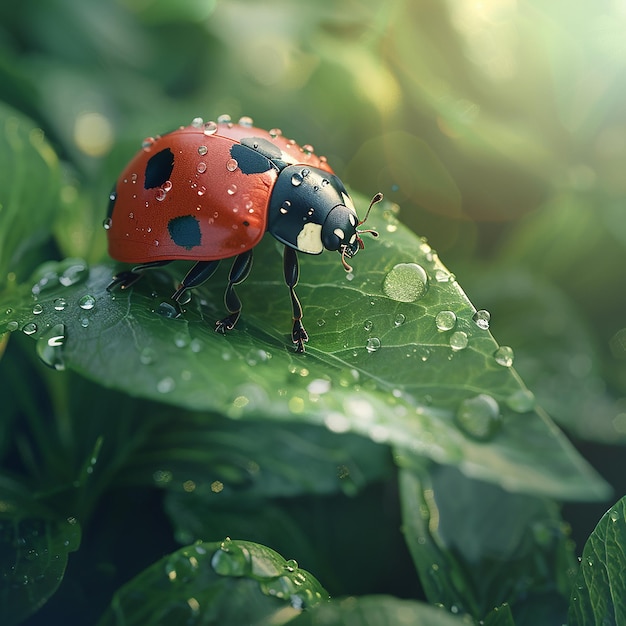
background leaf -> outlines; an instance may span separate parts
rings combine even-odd
[[[51,224],[58,209],[60,184],[60,168],[56,155],[44,137],[43,132],[21,114],[0,102],[0,285],[5,281],[9,271],[17,272],[23,269],[24,255],[35,246],[42,243],[51,233]]]
[[[556,623],[564,618],[566,607],[565,598],[571,586],[575,560],[567,526],[561,521],[557,509],[552,503],[525,495],[505,493],[497,486],[467,479],[454,468],[414,466],[400,472],[404,533],[428,600],[434,604],[442,604],[454,612],[469,613],[476,620],[483,620],[493,607],[508,603],[513,611],[516,624]],[[545,607],[550,607],[549,613],[544,613]]]
[[[80,542],[80,527],[74,518],[61,521],[34,518],[12,519],[8,518],[5,512],[0,519],[0,618],[6,626],[16,625],[40,608],[57,589],[63,578],[69,553],[78,549]]]
[[[626,498],[621,498],[602,518],[590,536],[583,550],[579,571],[572,591],[569,615],[569,623],[573,626],[579,626],[603,623],[610,624],[622,624],[626,619],[626,561],[625,557],[626,535]]]
[[[271,549],[251,542],[226,539],[220,543],[197,543],[167,556],[147,569],[124,586],[115,596],[108,611],[99,622],[99,626],[120,625],[154,626],[164,624],[181,623],[192,620],[199,624],[221,624],[234,626],[241,624],[285,623],[304,609],[311,609],[329,596],[312,575],[300,569],[294,560],[287,561]]]

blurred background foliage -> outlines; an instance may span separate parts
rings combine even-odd
[[[209,120],[222,113],[252,116],[257,127],[278,127],[301,144],[310,143],[325,155],[350,188],[371,195],[378,191],[400,206],[400,219],[431,242],[477,306],[492,311],[492,330],[501,342],[515,347],[517,369],[540,400],[621,494],[626,488],[619,461],[626,436],[626,325],[624,289],[626,166],[626,0],[541,1],[537,0],[264,0],[25,0],[0,5],[0,100],[29,115],[41,126],[63,161],[66,173],[61,195],[64,209],[56,220],[56,254],[98,261],[106,255],[102,218],[111,183],[145,136],[166,132],[200,115]],[[32,255],[15,271],[25,278],[43,258]],[[599,516],[596,510],[582,533],[585,537]]]

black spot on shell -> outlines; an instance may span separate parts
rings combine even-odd
[[[270,141],[266,139],[258,137],[247,137],[241,139],[240,143],[245,146],[249,147],[266,157],[272,161],[280,160],[282,156],[282,152],[279,147],[274,144]]]
[[[159,187],[170,178],[174,164],[174,156],[170,149],[167,148],[157,153],[148,160],[145,172],[144,188],[149,189]]]
[[[168,230],[171,237],[175,244],[189,250],[194,247],[199,246],[201,242],[201,233],[199,221],[192,215],[187,215],[171,219],[168,223]]]
[[[239,167],[244,174],[255,174],[268,171],[274,167],[271,161],[265,156],[257,152],[253,149],[241,144],[233,144],[230,151],[231,157],[236,160]]]

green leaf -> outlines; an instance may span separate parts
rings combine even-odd
[[[626,624],[626,496],[615,504],[602,518],[590,536],[584,547],[579,571],[570,597],[569,622],[570,626],[583,626],[599,624]]]
[[[505,604],[495,608],[488,614],[483,622],[484,626],[516,626],[509,605]]]
[[[37,518],[12,519],[3,516],[0,520],[0,622],[6,626],[11,626],[20,622],[38,610],[57,589],[64,575],[69,553],[78,549],[80,541],[80,528],[74,517],[61,521]]]
[[[468,622],[464,619],[452,615],[441,608],[437,608],[420,602],[400,599],[388,596],[362,596],[330,601],[311,611],[303,613],[289,623],[294,626],[397,626],[401,624],[411,624],[411,626],[459,626]]]
[[[294,560],[287,561],[271,549],[252,542],[227,539],[220,543],[198,543],[174,552],[148,568],[121,588],[115,595],[110,607],[100,621],[98,626],[151,626],[182,623],[235,625],[246,624],[283,624],[304,609],[310,609],[328,598],[328,594],[311,574],[299,568]]]
[[[60,169],[57,157],[45,139],[41,130],[35,127],[28,119],[0,102],[0,286],[4,282],[8,272],[16,270],[20,260],[27,251],[43,241],[51,233],[53,217],[58,208],[60,181]]]
[[[242,423],[203,413],[183,413],[161,426],[150,438],[148,444],[137,451],[126,463],[123,479],[126,484],[155,484],[173,491],[184,492],[211,499],[219,492],[221,500],[232,495],[245,501],[248,497],[289,497],[303,494],[321,494],[339,492],[353,494],[369,483],[387,474],[392,466],[388,449],[363,438],[348,433],[339,435],[309,424],[271,423]],[[185,485],[187,481],[193,482],[193,490]],[[160,478],[155,481],[155,471]]]
[[[567,528],[560,518],[555,503],[522,494],[510,494],[493,485],[468,479],[455,469],[443,466],[426,468],[415,467],[400,472],[400,484],[404,534],[428,600],[472,615],[477,620],[484,618],[492,608],[506,602],[515,610],[517,606],[527,611],[530,604],[537,613],[549,595],[551,605],[562,608],[562,618],[565,612],[565,594],[569,593],[575,561]],[[559,603],[559,591],[563,596]],[[523,623],[538,623],[531,620]]]
[[[291,314],[287,290],[282,284],[281,246],[267,237],[256,250],[257,267],[249,281],[239,289],[245,307],[238,327],[224,338],[213,331],[215,320],[222,316],[223,275],[200,289],[180,319],[169,319],[159,314],[160,303],[173,291],[176,281],[163,272],[154,272],[130,291],[106,292],[113,272],[109,266],[95,266],[89,272],[71,260],[42,268],[30,285],[0,301],[0,329],[23,329],[37,339],[39,356],[57,369],[67,366],[107,386],[190,409],[215,411],[236,419],[253,418],[321,424],[335,432],[356,432],[380,443],[393,443],[409,454],[425,455],[439,462],[456,465],[476,478],[496,482],[511,490],[545,494],[564,499],[593,499],[606,496],[607,486],[582,459],[539,407],[510,365],[511,357],[496,359],[498,345],[489,332],[472,321],[476,311],[455,280],[428,245],[399,224],[393,211],[376,211],[370,221],[382,232],[381,243],[372,242],[355,261],[356,274],[343,275],[337,254],[303,258],[299,290],[311,338],[306,355],[295,354],[290,346]]]

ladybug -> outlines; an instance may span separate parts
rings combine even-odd
[[[267,231],[284,245],[284,278],[290,294],[293,313],[292,339],[297,352],[303,352],[308,336],[302,322],[302,308],[294,290],[299,278],[298,252],[315,255],[327,250],[339,251],[345,271],[352,270],[347,261],[363,247],[362,233],[379,234],[374,231],[358,229],[365,220],[359,220],[350,196],[325,159],[314,154],[312,146],[299,147],[293,140],[286,139],[278,128],[268,131],[253,127],[251,118],[241,118],[238,123],[232,123],[229,116],[220,116],[216,122],[195,118],[191,124],[164,135],[144,140],[142,148],[121,173],[111,193],[105,226],[109,253],[114,259],[134,265],[133,269],[116,274],[109,287],[126,289],[135,283],[146,270],[162,266],[176,260],[196,261],[171,297],[178,315],[184,293],[200,285],[214,274],[221,260],[234,257],[224,298],[229,315],[216,322],[216,331],[223,333],[234,328],[243,307],[234,287],[246,279],[251,269],[253,250]],[[382,194],[375,194],[367,213],[382,198]]]

